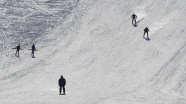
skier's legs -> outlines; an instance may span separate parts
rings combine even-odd
[[[19,50],[17,51],[18,53],[18,58],[19,56]]]
[[[136,18],[135,20],[135,26],[136,24]]]
[[[15,56],[16,56],[18,51],[16,50]]]
[[[63,86],[63,94],[65,94],[65,86]]]
[[[32,51],[32,57],[34,57],[34,51]]]
[[[145,33],[147,32],[144,32],[143,38],[145,38]]]
[[[148,35],[148,31],[147,34],[147,39],[149,39]]]
[[[62,88],[61,87],[63,86],[60,86],[59,91],[61,95],[61,92]]]
[[[17,49],[15,55],[16,56],[20,57],[19,56],[19,49]]]

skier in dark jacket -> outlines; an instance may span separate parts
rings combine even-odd
[[[17,49],[16,50],[15,56],[19,57],[20,44],[13,49]]]
[[[145,39],[149,39],[148,34],[149,30],[147,26],[144,30],[144,33],[143,38],[145,38],[145,34],[147,33],[147,38]]]
[[[32,54],[31,54],[34,59],[34,51],[36,51],[35,45],[33,43],[32,48]]]
[[[135,27],[136,25],[136,21],[137,17],[134,13],[132,16],[132,23]],[[134,23],[135,20],[135,25]]]
[[[63,87],[63,94],[65,94],[65,89],[66,81],[61,74],[61,77],[58,82],[60,88],[59,89],[60,94],[61,96],[62,89]]]

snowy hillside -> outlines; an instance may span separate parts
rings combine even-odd
[[[0,17],[1,56],[0,83],[0,102],[3,104],[62,104],[60,103],[69,104],[186,104],[186,44],[185,27],[186,9],[185,10],[186,0],[88,0],[11,0],[1,0],[0,7],[1,16]],[[62,74],[67,81],[66,90],[66,95],[59,95],[59,91],[58,80]],[[21,43],[22,50],[20,50],[20,58],[15,57],[15,50],[11,49]],[[145,27],[149,27],[149,33],[150,41],[143,39],[143,31]],[[37,50],[35,54],[36,58],[31,58],[30,47],[35,42]],[[137,21],[138,25],[134,27],[131,22],[131,16],[134,12],[138,16]]]

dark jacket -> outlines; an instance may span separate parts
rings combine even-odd
[[[136,19],[137,17],[134,13],[132,16],[133,19]]]
[[[19,45],[15,48],[18,50],[20,50],[20,45]]]
[[[59,84],[59,86],[65,86],[66,84],[66,80],[62,77],[61,77],[58,82]]]
[[[147,32],[150,30],[147,28],[145,28],[144,31]]]
[[[36,51],[35,45],[32,45],[32,51]]]

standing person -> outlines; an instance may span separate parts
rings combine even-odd
[[[20,44],[13,49],[17,49],[16,50],[15,56],[19,57]]]
[[[147,33],[147,38],[145,39],[149,39],[148,34],[149,30],[147,26],[144,30],[144,33],[143,38],[145,38],[145,34]]]
[[[63,93],[65,96],[65,89],[66,81],[61,74],[61,77],[58,82],[60,88],[59,89],[60,94],[61,96],[62,89],[63,87]]]
[[[32,48],[32,55],[31,53],[32,57],[33,59],[34,57],[34,51],[36,51],[35,45],[33,43]]]
[[[136,25],[136,21],[137,17],[134,13],[132,16],[132,23],[135,27]],[[134,23],[135,20],[135,25]]]

